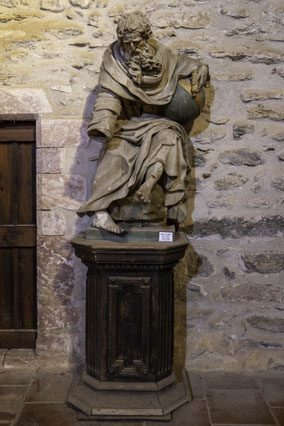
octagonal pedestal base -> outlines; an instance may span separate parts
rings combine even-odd
[[[84,372],[75,376],[67,401],[79,410],[78,416],[78,420],[106,419],[113,420],[131,419],[158,420],[162,420],[166,421],[171,419],[171,412],[191,400],[188,378],[185,369],[183,372],[183,382],[178,383],[170,379],[169,384],[156,382],[156,390],[147,390],[149,383],[145,382],[144,390],[134,390],[131,382],[120,383],[121,387],[119,390],[116,382],[113,383],[115,389],[102,390],[98,380],[92,384],[92,377]],[[143,382],[139,385],[143,389]]]
[[[173,411],[190,400],[187,377],[184,373],[184,383],[177,383],[172,372],[174,339],[174,277],[173,268],[183,256],[188,244],[187,238],[181,233],[176,233],[174,241],[166,242],[144,240],[124,241],[88,240],[84,234],[80,234],[71,241],[77,255],[88,267],[86,287],[86,370],[76,376],[67,401],[82,412],[81,419],[146,419],[169,420]]]

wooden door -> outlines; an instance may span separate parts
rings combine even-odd
[[[0,348],[29,348],[35,346],[36,332],[36,223],[35,150],[35,122],[7,122],[0,122]]]

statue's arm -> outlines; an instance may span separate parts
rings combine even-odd
[[[202,88],[206,83],[210,80],[209,69],[208,65],[201,63],[200,65],[195,72],[192,82],[192,84],[193,86],[198,85],[198,89]]]
[[[193,58],[189,58],[189,57],[183,54],[179,54],[179,60],[184,61],[188,64],[189,68],[192,70],[190,74],[191,74],[192,82],[193,86],[195,86],[197,90],[206,85],[206,83],[210,81],[209,69],[208,65],[198,60]]]
[[[88,135],[92,138],[99,137],[103,137],[109,140],[113,135],[115,131],[117,120],[120,114],[122,106],[119,98],[113,93],[104,89],[100,89],[98,96],[96,100],[91,120],[88,126]]]

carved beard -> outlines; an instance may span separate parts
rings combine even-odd
[[[158,58],[154,56],[149,53],[149,46],[145,41],[141,47],[136,47],[130,54],[125,51],[125,61],[128,66],[128,73],[132,80],[140,86],[142,82],[142,78],[143,74],[146,75],[157,75],[161,72],[162,66]]]

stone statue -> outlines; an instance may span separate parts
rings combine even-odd
[[[208,66],[196,60],[173,51],[157,42],[153,37],[149,20],[140,12],[124,14],[117,25],[118,39],[107,48],[104,55],[99,78],[100,89],[88,129],[89,137],[102,141],[104,145],[99,161],[90,197],[79,209],[78,214],[93,216],[93,226],[118,234],[125,232],[118,222],[138,221],[151,224],[156,223],[165,224],[167,220],[178,223],[185,219],[185,178],[190,166],[189,138],[182,124],[196,117],[179,91],[184,92],[199,109],[198,105],[187,92],[187,84],[191,85],[197,94],[209,79]],[[194,81],[189,81],[194,74]]]

